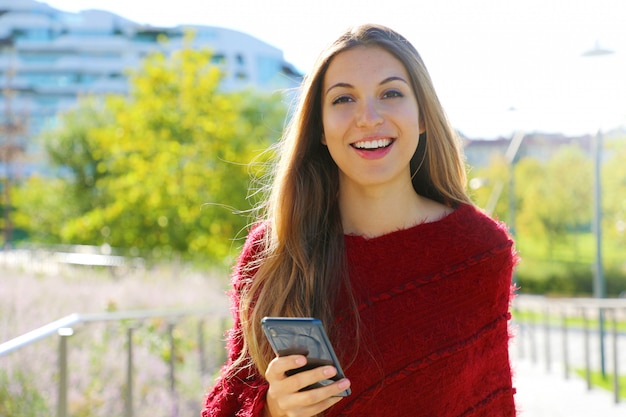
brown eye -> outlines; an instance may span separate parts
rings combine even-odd
[[[344,103],[351,102],[353,101],[351,97],[347,96],[341,96],[332,101],[333,106],[334,105]]]
[[[391,90],[384,93],[383,98],[391,98],[404,97],[404,96],[400,91],[396,90]]]

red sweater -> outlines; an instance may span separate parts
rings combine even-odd
[[[515,416],[508,348],[508,326],[512,271],[516,261],[512,243],[504,228],[471,206],[465,204],[440,221],[423,224],[370,239],[357,236],[345,236],[345,240],[350,277],[359,306],[359,313],[363,325],[361,347],[353,363],[343,369],[351,382],[352,394],[327,411],[325,416],[464,417],[474,416],[503,417]],[[262,416],[267,385],[263,377],[252,371],[245,379],[222,376],[208,394],[202,416]],[[242,266],[254,256],[254,243],[264,231],[257,228],[249,234],[233,277],[235,289],[240,282]],[[242,345],[232,335],[237,333],[240,325],[235,312],[235,326],[229,338],[229,357],[232,361],[239,353]],[[233,307],[238,304],[237,291],[233,291]],[[340,347],[339,358],[348,356]]]

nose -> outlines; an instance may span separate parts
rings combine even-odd
[[[362,101],[359,107],[357,117],[357,127],[365,127],[374,126],[383,123],[383,118],[378,108],[375,100],[368,99]]]

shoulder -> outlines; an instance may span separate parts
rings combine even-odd
[[[476,206],[465,204],[458,207],[455,212],[448,217],[450,220],[450,228],[449,233],[454,236],[452,245],[456,250],[477,256],[486,256],[487,253],[491,256],[503,256],[506,258],[516,258],[515,252],[514,243],[512,238],[505,223],[493,218]]]
[[[513,246],[513,242],[505,224],[494,219],[479,208],[470,204],[459,204],[453,211],[437,221],[425,224],[415,229],[405,237],[421,244],[428,245],[429,248],[440,250],[449,258],[462,259],[488,253],[501,253],[510,252]]]
[[[462,229],[464,233],[469,237],[473,237],[485,239],[489,241],[511,241],[507,226],[505,223],[495,219],[479,208],[473,205],[467,204],[463,204],[457,208],[455,212],[456,216],[452,216],[456,221],[458,227]]]

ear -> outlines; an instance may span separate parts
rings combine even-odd
[[[422,134],[424,133],[426,129],[424,124],[423,119],[421,116],[419,119],[419,133]]]
[[[325,135],[323,132],[321,138],[320,142],[324,145],[327,146],[326,137],[325,139]]]

